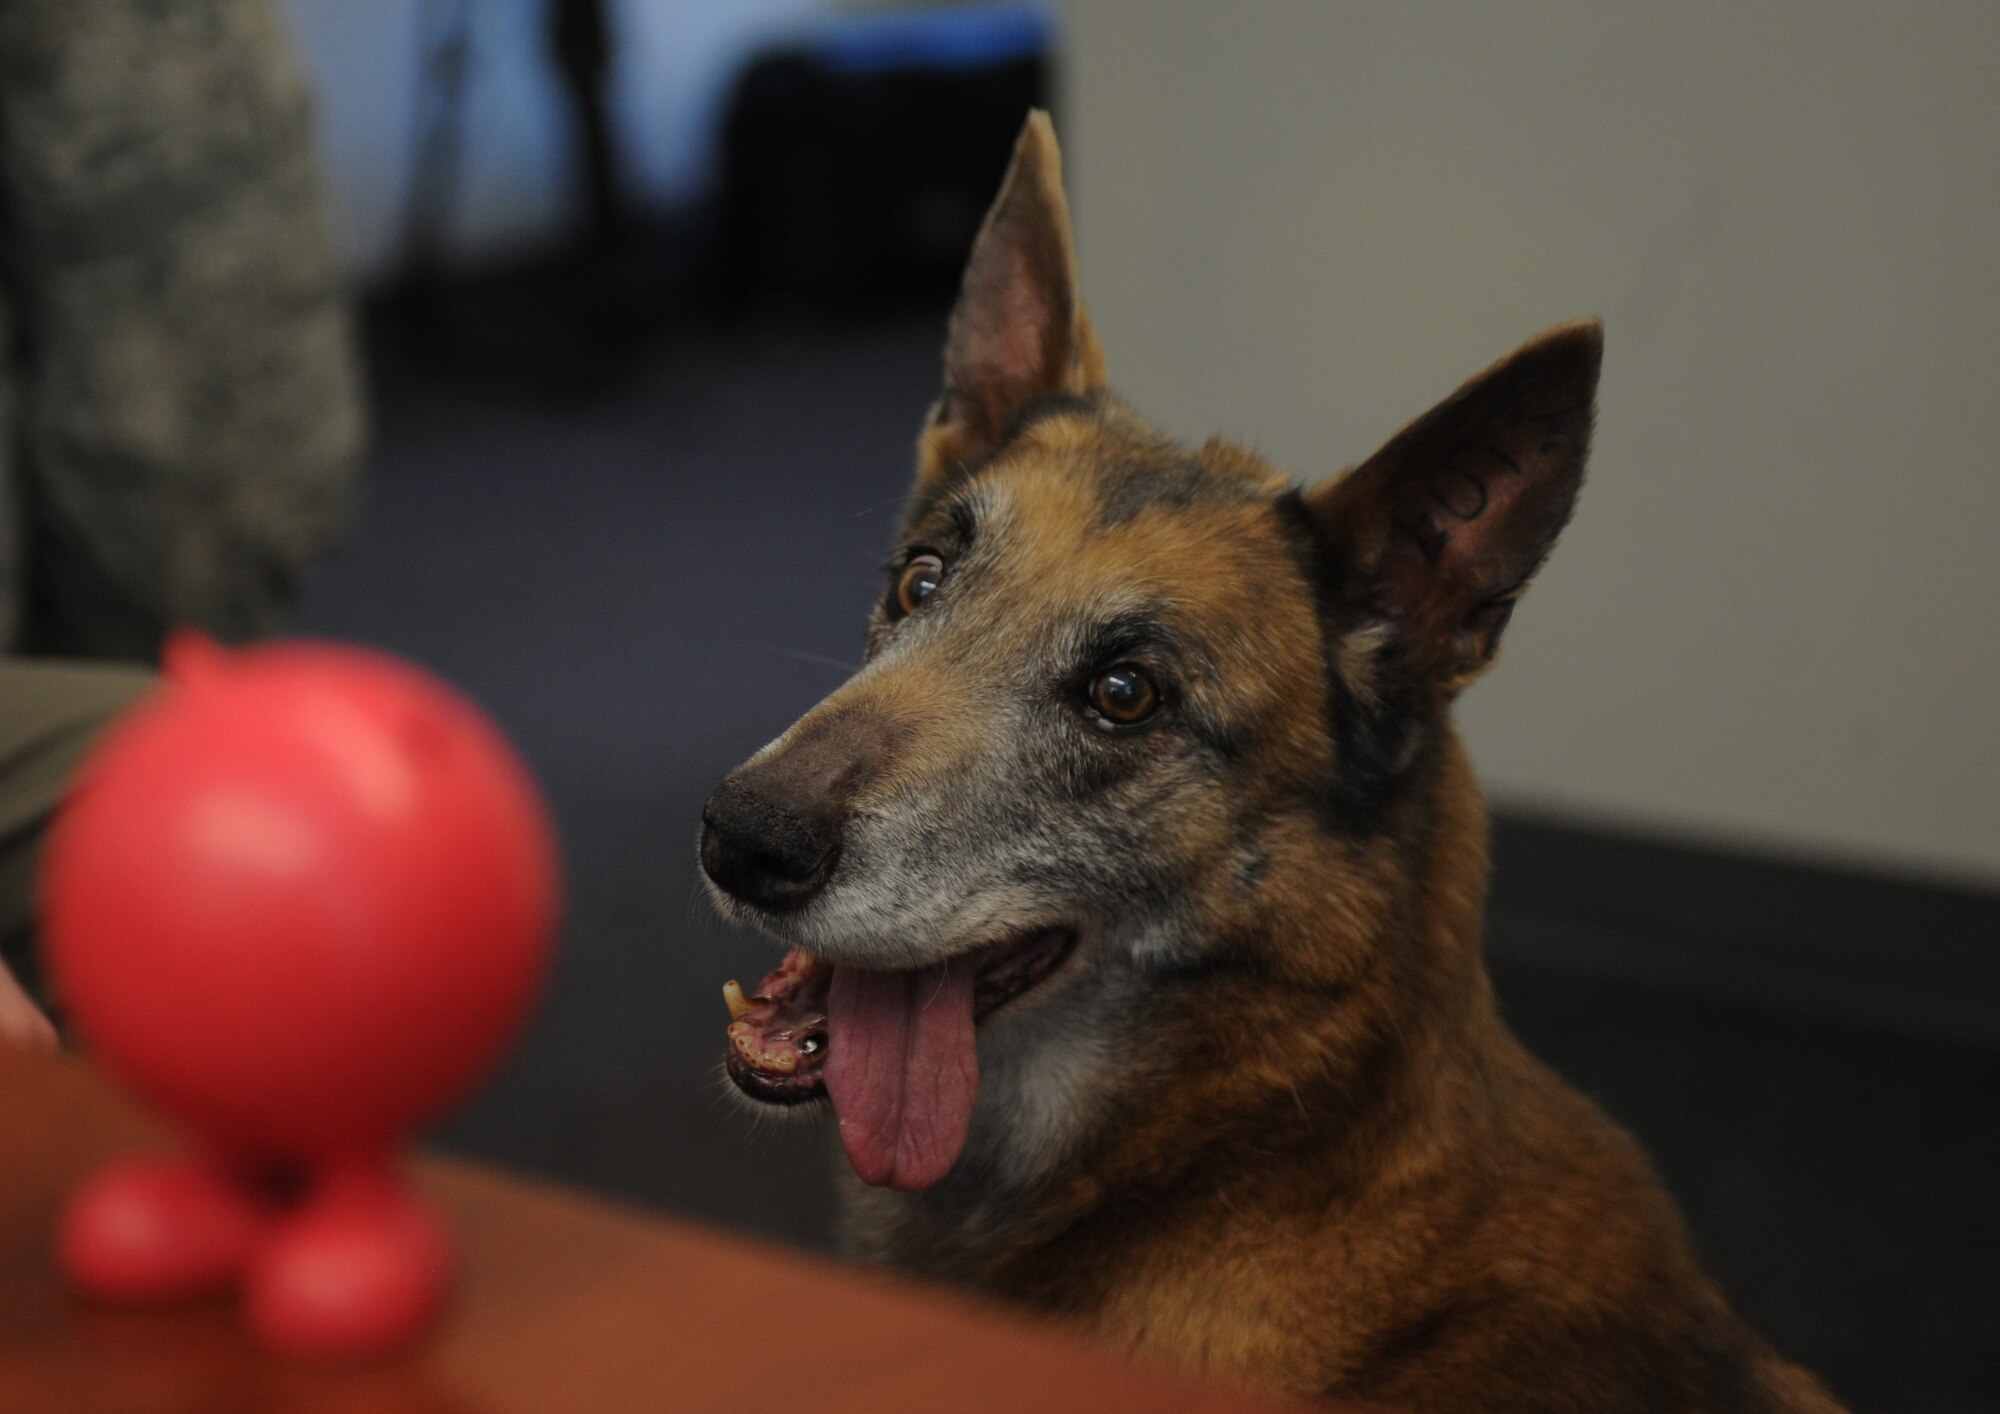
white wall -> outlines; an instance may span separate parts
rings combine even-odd
[[[384,270],[400,242],[416,135],[423,56],[432,48],[427,39],[456,7],[450,0],[281,0],[317,89],[323,148],[334,197],[339,238],[353,268],[364,277]],[[833,5],[833,0],[611,0],[617,50],[613,103],[633,191],[659,203],[687,198],[707,180],[713,130],[741,61],[765,38]],[[546,237],[559,227],[572,207],[564,173],[568,150],[567,115],[544,52],[545,0],[471,0],[471,55],[465,90],[465,141],[454,248],[471,259]]]
[[[1353,462],[1456,383],[1540,328],[1583,312],[1606,318],[1608,343],[1596,456],[1576,522],[1514,621],[1501,667],[1466,698],[1461,720],[1496,799],[2000,882],[2000,248],[2000,6],[1984,0],[1895,4],[1445,5],[1287,0],[1070,0],[1065,125],[1086,289],[1120,387],[1173,432],[1243,438],[1305,477]]]

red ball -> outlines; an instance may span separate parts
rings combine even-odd
[[[461,1096],[488,1068],[522,1021],[543,974],[557,905],[556,856],[546,812],[528,775],[498,731],[463,698],[428,675],[383,654],[332,645],[287,643],[233,654],[183,639],[169,659],[170,681],[111,730],[86,763],[51,832],[43,872],[42,912],[56,983],[90,1049],[133,1088],[225,1153],[260,1162],[309,1164],[387,1149]]]

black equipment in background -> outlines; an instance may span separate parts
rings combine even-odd
[[[996,190],[1027,111],[1049,102],[1053,21],[1041,4],[999,4],[871,14],[826,22],[811,36],[753,61],[737,85],[724,125],[718,242],[720,295],[736,307],[763,299],[833,305],[946,298],[954,288],[978,223]]]

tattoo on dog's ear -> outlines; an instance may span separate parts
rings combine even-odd
[[[977,235],[950,322],[945,355],[945,387],[921,442],[917,491],[920,499],[931,499],[959,471],[997,448],[1024,407],[1048,394],[1085,394],[1105,386],[1103,358],[1078,292],[1072,233],[1061,181],[1061,158],[1048,114],[1038,110],[1029,115],[1000,190]]]
[[[1587,460],[1602,349],[1602,326],[1592,319],[1561,326],[1526,344],[1411,424],[1359,467],[1306,493],[1304,503],[1325,543],[1341,552],[1326,558],[1341,582],[1321,590],[1346,615],[1384,618],[1393,626],[1411,667],[1447,696],[1458,691],[1491,662],[1512,609],[1571,514]]]

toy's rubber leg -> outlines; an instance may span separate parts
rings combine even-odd
[[[218,1294],[233,1288],[272,1221],[270,1197],[220,1166],[195,1157],[128,1159],[100,1169],[73,1192],[58,1222],[57,1260],[69,1283],[83,1296],[123,1304],[155,1304]]]
[[[450,1286],[453,1258],[448,1232],[441,1220],[404,1187],[387,1163],[350,1166],[325,1175],[294,1213],[283,1220],[253,1256],[246,1278],[247,1318],[260,1340],[278,1353],[314,1360],[358,1360],[395,1353],[426,1332],[440,1311]]]

